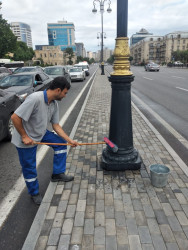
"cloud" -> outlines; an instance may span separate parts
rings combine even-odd
[[[75,24],[75,32],[76,42],[82,42],[85,44],[86,50],[95,51],[101,49],[98,46],[99,41],[97,38],[97,32],[101,32],[101,15],[99,11],[99,2],[96,2],[96,8],[98,9],[98,13],[94,15],[92,12],[93,6],[93,1],[84,0],[80,1],[70,0],[67,1],[63,0],[57,0],[53,1],[49,0],[21,0],[17,1],[13,0],[2,0],[2,13],[4,18],[9,22],[16,21],[24,22],[30,25],[32,30],[32,36],[33,44],[48,44],[47,29],[47,23],[57,22],[64,19]],[[164,35],[171,32],[179,30],[180,31],[186,31],[188,26],[187,16],[188,2],[187,0],[159,0],[155,1],[147,0],[129,0],[128,23],[128,37],[137,32],[142,28],[144,28],[155,35]],[[114,43],[116,36],[116,18],[117,0],[111,0],[112,13],[105,12],[103,16],[104,20],[104,32],[106,32],[107,39],[104,40],[105,45],[110,48],[114,48]],[[109,7],[106,0],[105,5],[105,10]]]

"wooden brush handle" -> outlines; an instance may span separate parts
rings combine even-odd
[[[66,143],[57,143],[43,142],[34,142],[34,144],[43,145],[60,145],[71,146],[74,144]],[[97,142],[93,143],[78,143],[79,146],[86,145],[94,145],[103,144],[107,144],[104,142]]]

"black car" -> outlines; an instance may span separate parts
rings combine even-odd
[[[6,76],[12,74],[12,73],[8,68],[4,67],[0,67],[0,79],[1,79]]]
[[[71,83],[71,79],[70,75],[68,71],[68,68],[66,66],[58,65],[56,66],[50,66],[45,68],[44,71],[45,73],[54,79],[56,77],[61,76],[65,77],[68,81],[70,83]]]
[[[38,66],[29,66],[27,67],[20,67],[14,70],[13,74],[14,72],[14,74],[26,72],[43,72],[43,71],[42,67]]]
[[[21,103],[21,102],[18,96],[15,95],[15,93],[10,93],[0,89],[0,140],[7,139],[5,140],[10,140],[12,135],[13,129],[14,127],[11,118],[11,116],[16,109],[18,108]]]
[[[23,73],[20,73],[14,74],[7,76],[1,80],[0,81],[0,89],[6,89],[7,92],[16,93],[17,95],[20,99],[23,102],[28,95],[34,92],[43,90],[49,87],[50,84],[52,80],[49,76],[44,73],[34,72],[27,72]]]

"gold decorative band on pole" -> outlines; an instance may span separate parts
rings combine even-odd
[[[114,53],[114,57],[115,59],[113,67],[114,70],[115,71],[111,73],[111,75],[115,75],[119,76],[126,75],[133,75],[133,74],[130,70],[130,61],[129,63],[130,52],[128,42],[129,39],[126,37],[119,37],[117,38],[116,39],[116,43]]]

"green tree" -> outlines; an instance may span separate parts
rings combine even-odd
[[[4,18],[3,20],[1,13],[0,16],[0,58],[6,57],[4,56],[9,52],[13,52],[15,50],[16,46],[16,42],[17,38],[16,37],[12,32],[10,28],[10,26]],[[1,10],[1,5],[2,3],[0,1],[0,8]]]
[[[174,61],[180,61],[184,63],[188,63],[188,50],[183,50],[185,51],[176,50],[178,51],[174,51],[172,54],[173,59],[174,57]]]
[[[81,56],[77,56],[77,63],[82,62],[83,61],[83,57]]]
[[[67,47],[64,51],[64,52],[66,56],[67,58],[68,56],[69,61],[68,59],[67,64],[72,65],[73,63],[72,58],[74,57],[74,53],[72,48],[71,47]]]
[[[114,60],[114,55],[111,55],[110,58],[107,59],[107,61],[109,64],[113,64]]]
[[[25,43],[21,41],[17,41],[16,51],[15,49],[14,54],[13,60],[14,59],[16,61],[25,61],[32,60],[33,57],[35,53],[34,52],[32,48],[28,48],[26,44],[27,43]]]
[[[94,58],[92,58],[89,60],[90,64],[95,63],[95,62]]]

